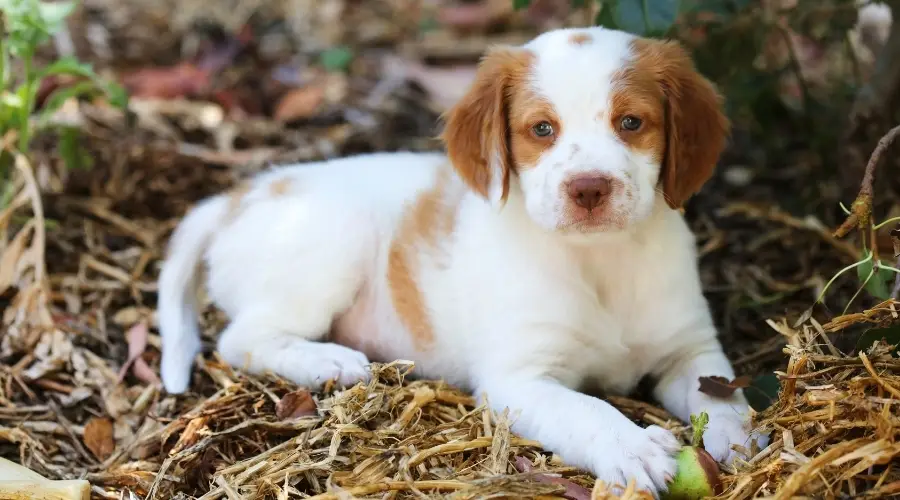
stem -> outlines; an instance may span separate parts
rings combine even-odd
[[[889,219],[882,222],[874,226],[874,230],[876,230],[876,231],[880,229],[886,225],[895,222],[900,222],[900,217],[896,217]]]
[[[875,273],[876,268],[874,265],[872,269],[864,281],[855,293],[850,299],[843,310],[842,315],[846,315],[851,305],[859,295],[865,288]]]
[[[8,90],[8,77],[7,73],[8,69],[7,61],[9,60],[7,52],[7,47],[4,41],[6,36],[4,28],[0,38],[0,92]]]
[[[891,266],[885,265],[880,263],[876,266],[880,269],[883,269],[889,271],[899,274],[900,274],[900,269],[895,268]]]
[[[24,154],[27,150],[29,146],[31,138],[31,133],[29,120],[34,105],[35,93],[32,69],[32,65],[33,51],[29,50],[27,54],[23,54],[24,73],[25,82],[24,83],[25,89],[24,96],[25,102],[20,115],[19,145],[18,150]]]
[[[647,0],[642,0],[642,17],[646,32],[649,32],[651,27],[649,22],[648,13],[649,8],[647,4]]]
[[[865,263],[873,259],[873,255],[870,251],[864,260],[862,260],[846,267],[841,270],[836,274],[827,282],[819,296],[815,302],[821,302],[827,290],[832,284],[836,279],[844,273]]]

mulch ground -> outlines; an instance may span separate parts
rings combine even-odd
[[[510,14],[505,1],[454,5],[406,0],[352,2],[341,18],[340,0],[225,2],[212,12],[200,3],[87,1],[49,53],[74,53],[126,84],[133,94],[128,114],[99,101],[66,103],[54,120],[79,126],[92,166],[71,172],[61,164],[52,133],[38,138],[32,154],[17,158],[16,197],[0,213],[0,455],[54,479],[86,478],[92,483],[94,498],[334,498],[491,497],[642,498],[640,491],[614,496],[605,485],[509,431],[509,417],[476,406],[472,397],[438,381],[409,380],[410,364],[374,365],[372,383],[314,394],[277,377],[251,377],[230,368],[212,353],[215,335],[228,319],[211,307],[203,313],[205,352],[190,393],[173,398],[158,386],[159,340],[155,324],[156,280],[166,240],[181,215],[195,202],[273,164],[384,150],[436,150],[439,115],[472,77],[472,65],[490,43],[522,43],[540,30],[566,24],[585,24],[578,12],[565,13],[554,1],[536,2],[531,11]],[[739,130],[715,177],[685,212],[699,240],[703,282],[727,351],[739,373],[755,380],[747,390],[758,406],[757,424],[773,432],[771,445],[724,473],[724,498],[880,498],[900,493],[900,360],[868,330],[900,325],[900,303],[858,294],[856,272],[846,273],[832,283],[821,304],[815,301],[834,273],[860,259],[860,243],[831,235],[844,216],[837,206],[835,178],[802,148],[763,157]],[[690,429],[640,394],[609,400],[638,423],[667,426],[687,440]],[[878,204],[898,210],[893,199]]]

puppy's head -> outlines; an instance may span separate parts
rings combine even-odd
[[[475,81],[463,98],[447,113],[443,137],[452,163],[469,187],[495,204],[504,203],[511,189],[520,189],[529,215],[539,225],[549,230],[585,233],[621,231],[650,215],[656,196],[663,196],[670,207],[678,208],[710,178],[730,128],[713,85],[697,72],[688,54],[677,42],[646,39],[603,28],[555,30],[539,36],[524,46],[492,49],[482,60]]]

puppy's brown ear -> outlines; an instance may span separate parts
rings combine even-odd
[[[665,94],[666,102],[666,150],[660,178],[667,202],[671,208],[679,208],[708,181],[712,175],[730,132],[730,122],[723,112],[722,100],[711,82],[697,71],[688,53],[678,42],[641,39],[635,42],[635,49],[647,68],[653,71]]]
[[[464,96],[444,115],[445,127],[441,135],[447,149],[448,156],[458,174],[472,190],[493,203],[503,203],[508,194],[512,161],[510,153],[508,122],[508,101],[514,87],[524,83],[531,61],[531,53],[523,49],[503,47],[490,50],[480,63],[474,81]]]

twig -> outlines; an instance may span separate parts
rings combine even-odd
[[[860,190],[851,207],[851,213],[840,227],[834,232],[834,236],[840,238],[846,235],[855,227],[859,228],[864,231],[868,226],[871,219],[874,176],[874,170],[883,154],[900,133],[900,125],[897,125],[885,134],[879,141],[870,157],[866,167]]]
[[[875,370],[875,369],[864,352],[860,352],[859,357],[867,370],[878,384],[879,385],[890,393],[896,398],[900,398],[900,390],[894,387],[887,381],[882,378]]]

